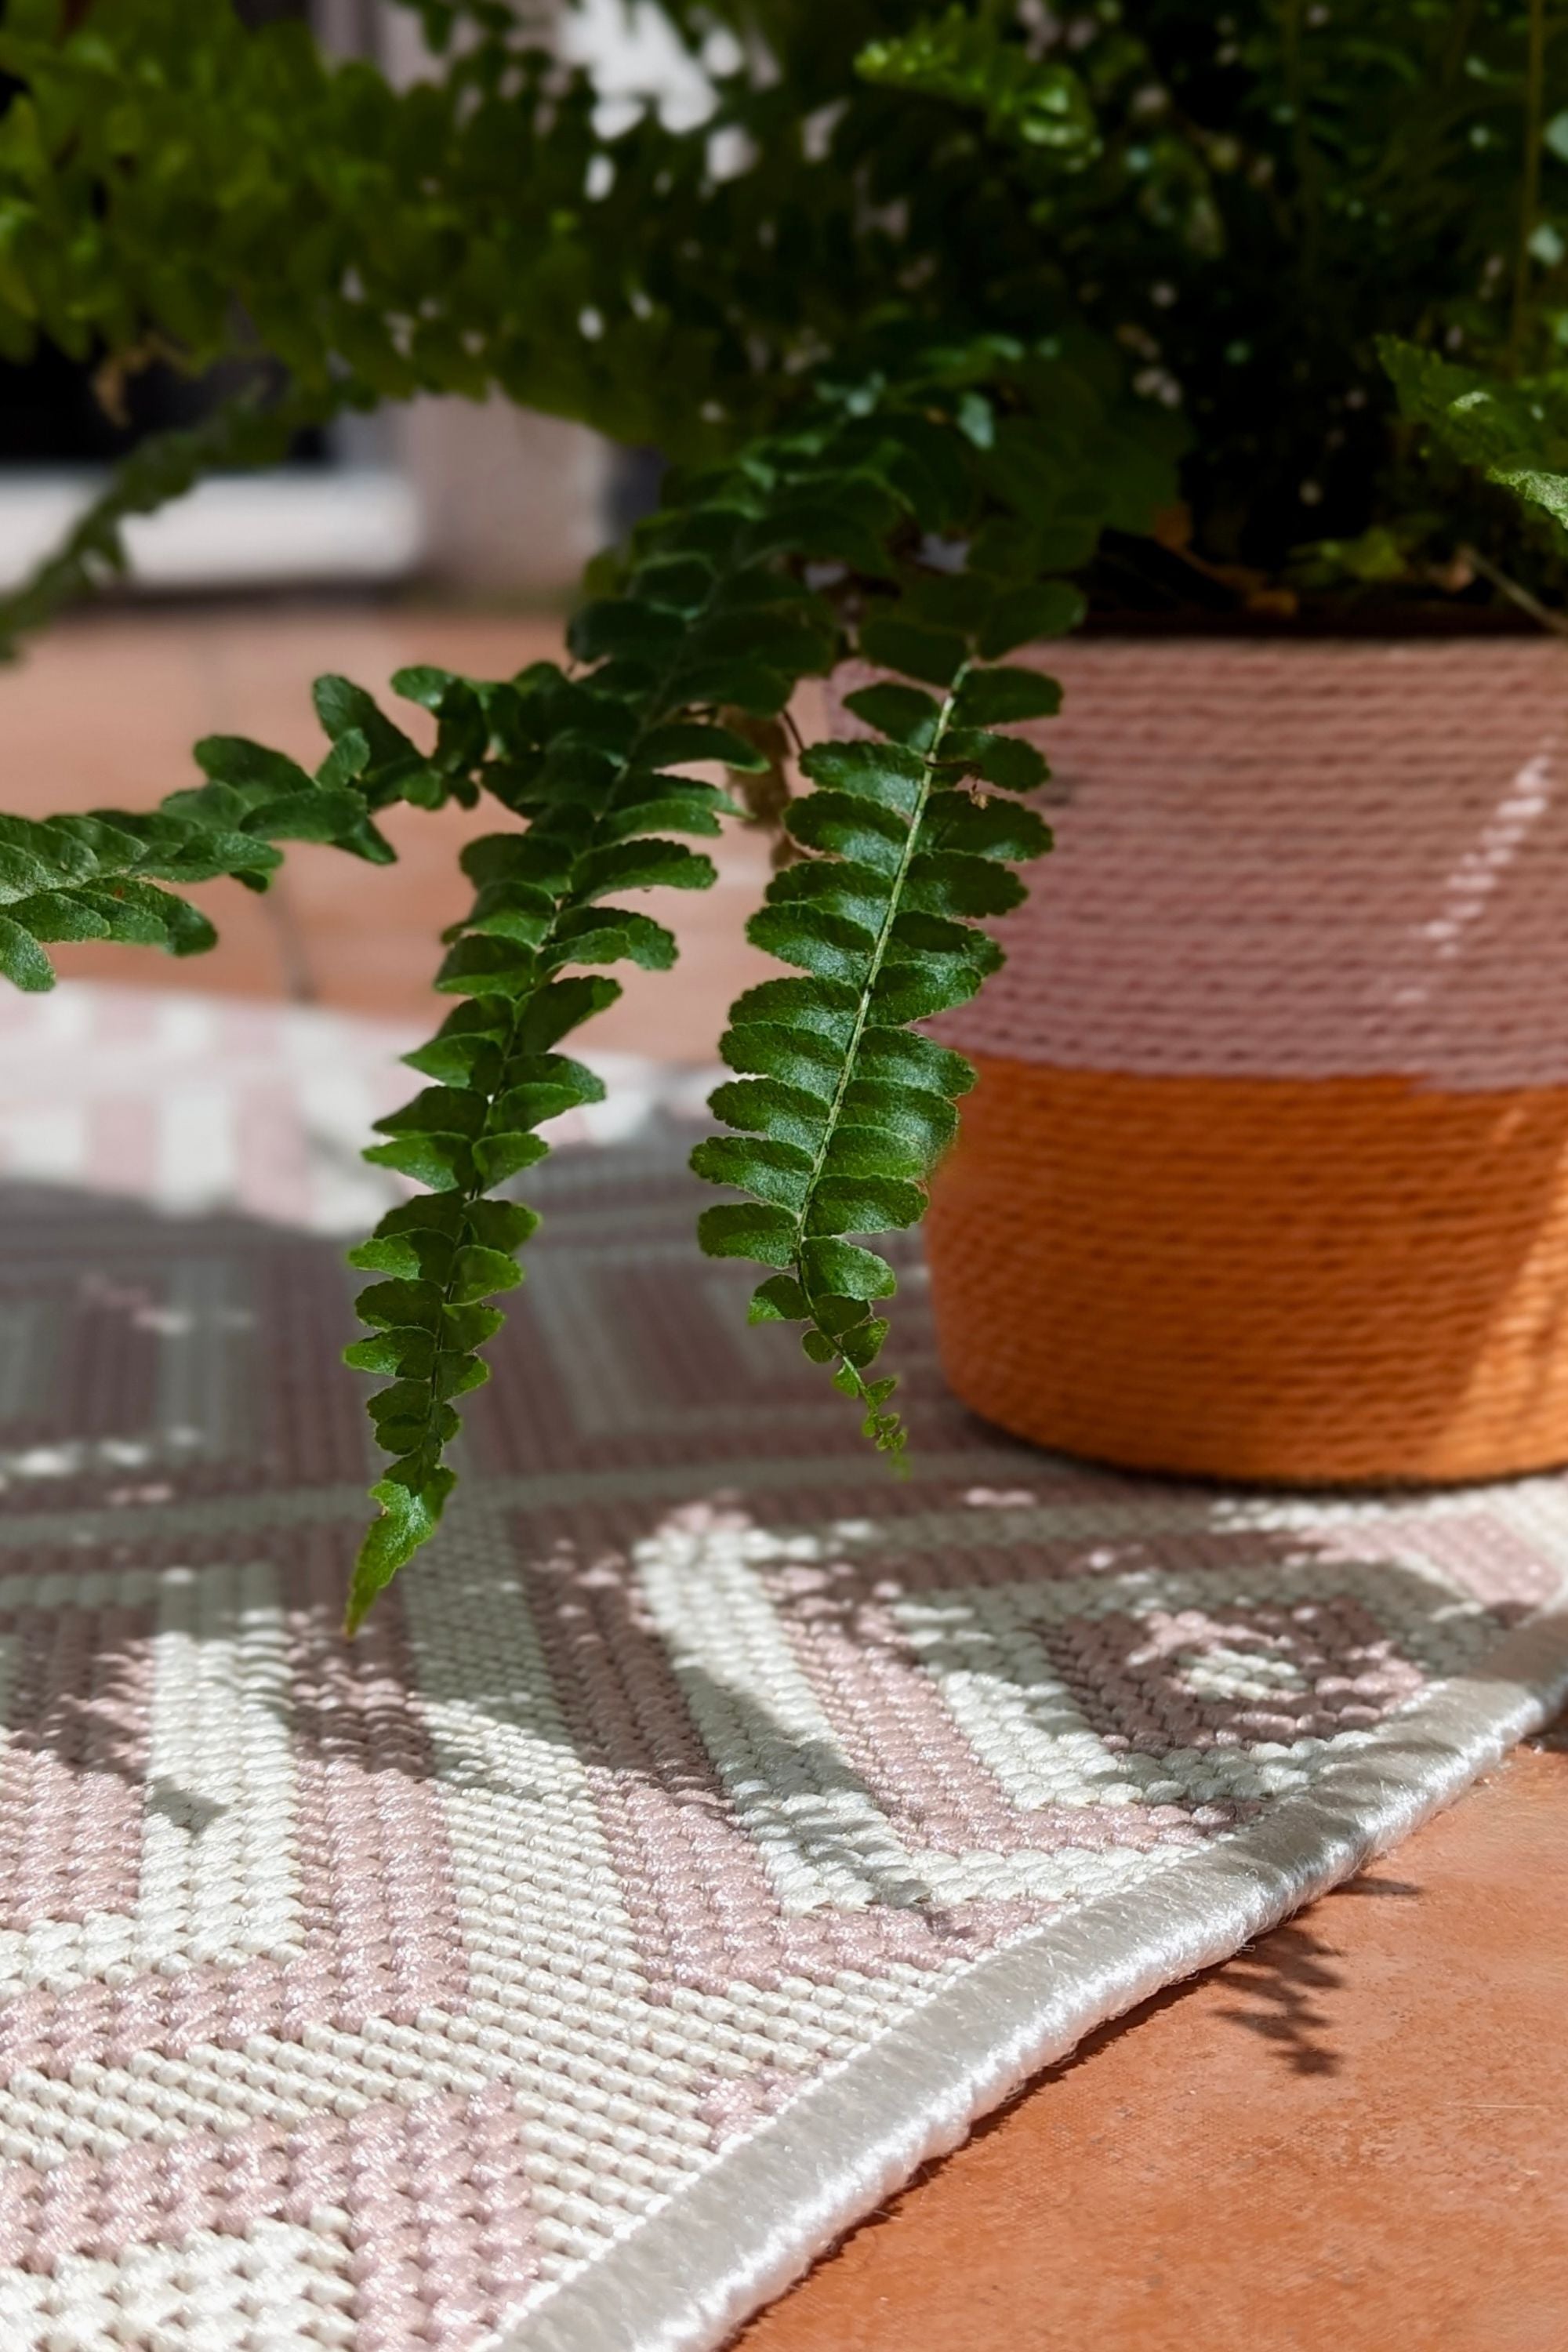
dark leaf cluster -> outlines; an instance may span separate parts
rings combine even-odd
[[[324,58],[298,23],[247,30],[226,0],[101,0],[89,11],[11,0],[0,35],[0,68],[21,87],[0,121],[0,354],[23,358],[39,338],[119,366],[153,349],[196,370],[255,348],[280,360],[314,413],[430,391],[507,396],[688,459],[729,454],[779,418],[876,320],[916,320],[923,331],[1094,338],[1106,377],[1125,380],[1145,443],[1163,456],[1184,428],[1184,507],[1157,546],[1104,548],[1090,576],[1098,603],[1230,607],[1293,588],[1426,594],[1460,537],[1542,583],[1561,586],[1561,551],[1478,478],[1401,431],[1376,341],[1393,334],[1498,380],[1554,377],[1568,346],[1568,38],[1539,0],[1372,0],[1322,8],[1297,0],[1131,0],[1066,13],[964,1],[915,11],[885,0],[662,0],[710,92],[706,119],[672,125],[651,105],[607,112],[540,16],[500,5],[424,5],[432,68],[402,88],[362,61]]]

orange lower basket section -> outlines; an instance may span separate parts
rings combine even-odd
[[[1568,1462],[1568,1088],[1445,1095],[1393,1077],[1300,1080],[1165,1077],[1076,1072],[978,1055],[979,1085],[964,1104],[961,1137],[934,1181],[927,1239],[939,1345],[952,1387],[977,1412],[1041,1444],[1128,1466],[1289,1484],[1457,1480],[1505,1475]]]

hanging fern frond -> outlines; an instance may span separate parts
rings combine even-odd
[[[714,1092],[710,1108],[734,1133],[699,1144],[691,1158],[696,1173],[751,1197],[704,1212],[698,1236],[710,1255],[744,1257],[773,1269],[752,1296],[751,1319],[801,1323],[804,1351],[863,1408],[866,1436],[896,1457],[906,1443],[889,1375],[871,1375],[889,1328],[880,1307],[897,1289],[892,1265],[863,1238],[915,1225],[925,1213],[927,1180],[956,1129],[955,1102],[974,1082],[969,1063],[912,1026],[968,1000],[1004,958],[980,922],[1013,908],[1026,894],[1013,866],[1049,849],[1050,833],[1036,812],[1010,798],[1044,782],[1047,763],[1030,744],[994,730],[1055,711],[1059,690],[1036,670],[983,664],[1077,617],[1075,594],[1057,583],[1020,591],[969,572],[909,583],[897,616],[870,621],[859,631],[862,654],[920,685],[882,683],[849,695],[847,707],[872,731],[871,740],[813,747],[800,764],[816,789],[791,803],[785,823],[803,856],[773,880],[748,936],[804,976],[762,982],[737,1001],[720,1053],[738,1076]]]
[[[205,951],[217,937],[209,919],[178,894],[178,887],[227,877],[264,892],[282,860],[280,841],[329,843],[374,864],[392,863],[395,853],[371,820],[371,808],[383,804],[373,748],[362,730],[345,730],[314,776],[283,755],[239,738],[211,737],[195,747],[206,782],[169,794],[153,813],[110,810],[38,820],[0,816],[0,971],[24,991],[45,992],[56,982],[46,944],[94,940],[151,945],[181,956]]]
[[[446,1454],[460,1425],[454,1400],[489,1378],[480,1349],[503,1320],[494,1300],[521,1278],[515,1256],[536,1222],[531,1210],[491,1195],[546,1153],[541,1125],[603,1091],[590,1070],[555,1050],[568,1032],[616,999],[619,983],[594,968],[625,961],[662,971],[676,960],[672,934],[619,896],[658,887],[707,887],[716,877],[711,862],[675,835],[710,836],[741,810],[723,792],[682,772],[700,762],[760,773],[767,757],[721,716],[773,722],[802,677],[830,668],[841,644],[832,608],[788,567],[808,559],[842,561],[845,547],[885,573],[881,541],[907,511],[899,492],[861,465],[833,476],[838,503],[819,498],[823,435],[748,451],[744,463],[683,484],[681,499],[646,526],[620,593],[589,602],[571,624],[569,648],[587,667],[575,677],[542,664],[511,683],[485,687],[420,672],[416,690],[447,725],[471,698],[483,723],[470,782],[492,793],[527,828],[480,838],[462,856],[478,895],[452,933],[437,987],[463,999],[430,1044],[407,1058],[435,1084],[378,1124],[389,1139],[366,1154],[430,1189],[390,1212],[351,1261],[381,1277],[357,1301],[374,1334],[348,1349],[351,1365],[390,1380],[368,1408],[391,1466],[371,1491],[382,1507],[357,1559],[346,1619],[352,1632],[384,1585],[433,1532],[455,1478]]]
[[[703,1246],[765,1266],[752,1316],[801,1323],[804,1347],[860,1405],[868,1435],[895,1455],[904,1444],[888,1376],[876,1374],[894,1273],[868,1238],[917,1223],[971,1070],[917,1025],[972,994],[1001,959],[984,925],[1023,894],[1014,867],[1049,846],[1045,824],[1021,800],[1047,773],[1037,751],[1004,730],[1054,709],[1058,690],[1036,671],[997,664],[1012,646],[1073,625],[1078,594],[1049,572],[1079,561],[1103,521],[1132,513],[1124,447],[1090,388],[1055,352],[991,338],[933,347],[900,332],[723,466],[668,478],[665,500],[621,559],[601,561],[568,634],[571,667],[543,661],[504,681],[410,667],[392,686],[436,723],[424,747],[351,680],[319,678],[314,701],[331,746],[315,772],[246,738],[210,737],[195,750],[205,780],[145,817],[59,819],[0,833],[0,966],[26,985],[47,984],[41,939],[156,936],[183,950],[211,942],[206,920],[157,884],[225,874],[265,888],[286,840],[326,841],[374,864],[393,856],[374,820],[389,805],[496,803],[506,822],[463,852],[474,900],[448,934],[436,987],[455,1003],[434,1038],[406,1058],[427,1084],[382,1120],[367,1157],[418,1186],[350,1256],[368,1276],[349,1362],[378,1381],[367,1408],[387,1464],[348,1596],[349,1630],[437,1525],[455,1480],[449,1453],[536,1217],[510,1191],[545,1155],[547,1122],[602,1091],[564,1042],[619,994],[614,964],[668,969],[675,938],[632,899],[652,887],[707,887],[716,877],[699,843],[749,812],[781,828],[790,862],[774,875],[750,936],[795,971],[745,992],[722,1047],[735,1076],[713,1097],[728,1133],[698,1148],[698,1172],[743,1196],[702,1216]],[[804,747],[794,762],[805,789],[786,791],[786,712],[798,683],[856,653],[889,675],[847,698],[867,739]],[[710,778],[727,771],[743,788],[737,800]]]
[[[626,960],[658,970],[675,961],[671,934],[617,895],[660,886],[707,887],[714,868],[672,835],[711,835],[735,803],[680,771],[703,761],[764,774],[776,724],[800,678],[832,668],[867,591],[899,613],[859,627],[863,653],[943,688],[870,688],[855,703],[882,744],[816,746],[800,763],[817,789],[790,803],[785,823],[799,859],[775,877],[751,936],[808,976],[763,984],[741,1001],[724,1050],[753,1086],[724,1088],[715,1107],[743,1134],[700,1149],[699,1171],[755,1195],[702,1219],[703,1245],[778,1268],[754,1311],[805,1320],[805,1344],[865,1406],[869,1433],[890,1449],[901,1443],[884,1382],[865,1378],[886,1328],[870,1306],[893,1287],[886,1262],[846,1236],[915,1223],[968,1066],[908,1025],[965,998],[1001,958],[974,919],[1010,907],[1022,893],[1008,866],[1049,845],[1037,816],[987,794],[1025,790],[1046,772],[1030,747],[990,730],[1056,706],[1056,688],[1031,672],[982,667],[1000,648],[1073,620],[1078,600],[1059,583],[1023,590],[1003,575],[1018,542],[996,541],[998,569],[955,582],[908,564],[922,542],[995,499],[991,448],[955,415],[964,398],[911,373],[904,388],[845,398],[708,473],[675,478],[614,585],[578,612],[568,635],[578,676],[541,664],[509,684],[480,685],[426,671],[394,682],[437,712],[461,783],[493,793],[527,827],[472,843],[462,860],[478,890],[436,983],[464,1000],[411,1064],[435,1084],[379,1124],[388,1139],[366,1155],[429,1188],[391,1212],[352,1261],[379,1277],[357,1302],[374,1333],[347,1351],[352,1365],[389,1381],[368,1407],[391,1465],[371,1491],[382,1507],[355,1563],[348,1626],[435,1530],[455,1477],[447,1453],[461,1424],[455,1400],[489,1378],[481,1349],[497,1329],[533,1213],[494,1193],[545,1155],[542,1124],[600,1092],[593,1074],[555,1048],[620,992],[597,967]]]
[[[166,880],[201,881],[226,872],[259,884],[279,855],[258,840],[237,835],[219,835],[174,819],[100,817],[0,818],[0,971],[23,991],[40,992],[54,987],[55,974],[45,943],[108,940],[156,946],[176,955],[198,952],[213,944],[216,935],[204,916],[174,891],[157,887]]]

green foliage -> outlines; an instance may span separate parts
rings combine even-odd
[[[209,738],[195,748],[206,782],[167,795],[154,813],[110,811],[39,820],[0,818],[0,971],[24,990],[47,991],[56,979],[44,943],[100,940],[154,946],[179,956],[204,951],[216,941],[212,923],[173,887],[226,877],[261,892],[282,860],[278,842],[328,842],[376,864],[391,862],[394,854],[371,820],[370,810],[385,803],[365,735],[349,729],[312,777],[284,756],[238,738]]]
[[[865,81],[891,89],[928,95],[979,110],[991,136],[1044,152],[1060,163],[1081,166],[1092,161],[1099,151],[1098,125],[1082,81],[1068,65],[1053,58],[1037,58],[1018,42],[1003,37],[998,20],[955,5],[938,19],[921,23],[905,36],[868,43],[856,59],[856,70]]]
[[[454,1480],[447,1452],[460,1425],[456,1400],[488,1378],[483,1356],[532,1215],[492,1195],[544,1155],[543,1124],[600,1092],[590,1071],[553,1049],[619,992],[595,967],[625,960],[662,970],[675,958],[671,935],[619,896],[656,887],[707,887],[714,868],[687,840],[713,835],[736,804],[691,765],[762,772],[768,761],[721,713],[771,722],[803,676],[827,671],[848,646],[936,681],[942,698],[891,685],[853,698],[879,742],[814,746],[799,763],[814,789],[788,804],[787,831],[800,856],[775,877],[750,935],[804,977],[765,982],[739,1000],[722,1050],[741,1078],[715,1095],[715,1113],[737,1133],[698,1148],[697,1172],[752,1197],[707,1211],[699,1231],[705,1249],[779,1269],[756,1295],[754,1316],[804,1321],[803,1345],[862,1406],[868,1434],[890,1452],[903,1444],[887,1377],[868,1377],[889,1327],[869,1307],[896,1286],[886,1261],[848,1237],[914,1223],[969,1069],[910,1025],[970,995],[1001,954],[976,923],[1023,896],[1010,865],[1047,846],[1046,828],[1028,808],[990,795],[1026,792],[1046,775],[1037,751],[989,728],[1056,707],[1056,689],[1032,671],[983,666],[984,657],[1077,617],[1073,591],[979,570],[937,572],[920,559],[938,530],[983,554],[1014,480],[961,424],[981,396],[1034,451],[1036,488],[1054,464],[1087,514],[1114,499],[1118,443],[1068,370],[1038,353],[907,352],[896,388],[882,366],[729,465],[676,478],[607,593],[582,606],[569,632],[576,676],[547,664],[493,685],[421,670],[394,682],[434,711],[454,748],[449,788],[489,792],[521,825],[471,843],[462,862],[478,895],[453,932],[436,985],[461,1000],[433,1040],[408,1058],[433,1084],[378,1125],[387,1139],[366,1154],[429,1189],[389,1213],[353,1261],[378,1276],[358,1301],[374,1335],[348,1350],[351,1364],[389,1381],[369,1405],[380,1445],[392,1456],[349,1599],[350,1627],[435,1528]]]
[[[1102,391],[1126,368],[1150,446],[1184,419],[1187,540],[1110,549],[1089,575],[1099,604],[1234,604],[1308,567],[1360,593],[1424,592],[1458,539],[1553,587],[1560,560],[1475,476],[1414,453],[1375,352],[1379,335],[1399,336],[1495,378],[1552,376],[1568,351],[1568,38],[1536,0],[1371,0],[1324,9],[1296,0],[1133,0],[1066,15],[967,1],[917,16],[889,0],[660,0],[665,16],[706,63],[713,100],[706,121],[673,128],[650,109],[607,112],[529,14],[498,6],[420,9],[442,54],[404,89],[362,63],[324,60],[297,24],[246,31],[226,0],[99,0],[63,37],[54,0],[9,0],[0,65],[26,87],[0,121],[0,353],[22,357],[39,338],[128,364],[154,349],[196,370],[255,347],[283,360],[302,402],[363,404],[427,390],[506,395],[689,460],[721,457],[766,429],[875,322],[918,319],[923,331],[1098,340]],[[1337,554],[1377,533],[1378,562],[1336,572]]]
[[[750,933],[784,968],[734,1007],[699,1173],[731,1194],[702,1216],[704,1247],[761,1265],[753,1318],[793,1324],[889,1454],[905,1442],[882,1361],[896,1276],[877,1238],[914,1225],[971,1074],[919,1025],[982,986],[1001,958],[991,930],[1049,837],[1028,802],[1046,768],[1017,729],[1050,715],[1058,689],[1018,649],[1071,628],[1089,605],[1288,603],[1291,594],[1436,594],[1465,547],[1476,595],[1562,586],[1568,293],[1568,45],[1541,0],[1363,0],[1352,10],[1286,0],[1122,0],[1072,15],[967,0],[921,15],[891,0],[658,0],[710,87],[702,121],[606,108],[527,14],[494,0],[416,0],[432,56],[409,82],[323,57],[298,23],[247,30],[226,0],[8,0],[0,47],[0,359],[51,343],[119,378],[156,356],[195,374],[265,353],[288,373],[279,406],[240,403],[138,452],[49,568],[0,611],[7,640],[121,562],[120,526],[218,466],[267,463],[300,424],[426,392],[504,396],[658,448],[674,462],[660,510],[593,574],[570,633],[571,660],[490,681],[416,667],[392,682],[417,714],[406,730],[348,680],[317,682],[328,751],[313,774],[262,745],[216,738],[196,748],[202,781],[149,814],[0,824],[0,967],[23,987],[48,984],[47,941],[91,935],[195,950],[212,936],[178,886],[223,874],[264,888],[286,841],[330,842],[372,865],[392,855],[375,820],[387,806],[496,803],[500,825],[468,849],[473,904],[447,936],[437,983],[453,1011],[412,1062],[425,1087],[380,1125],[370,1156],[418,1187],[353,1255],[369,1277],[351,1361],[378,1382],[369,1410],[388,1465],[350,1596],[350,1624],[436,1528],[454,1481],[449,1450],[535,1219],[510,1192],[546,1151],[549,1122],[597,1090],[563,1045],[617,992],[613,966],[668,967],[676,944],[637,896],[712,880],[701,845],[741,812],[777,832],[781,862]],[[860,740],[788,749],[793,689],[850,653],[882,674],[851,698]]]
[[[1018,203],[964,152],[898,153],[908,101],[856,82],[852,47],[837,39],[795,82],[769,78],[761,51],[712,77],[713,113],[693,129],[668,129],[650,109],[608,128],[584,73],[569,69],[527,12],[472,9],[437,71],[398,89],[364,63],[325,60],[297,24],[243,29],[226,0],[101,0],[63,40],[50,0],[12,0],[0,33],[0,68],[26,86],[0,122],[0,356],[25,357],[42,334],[76,354],[136,357],[153,348],[197,371],[256,347],[285,362],[300,400],[370,402],[432,391],[508,397],[691,460],[725,454],[800,397],[804,372],[892,308],[968,332],[983,320],[1036,336],[1065,310],[1036,262]],[[816,152],[823,106],[847,102],[826,154]],[[879,29],[875,9],[858,18],[862,41]],[[724,141],[742,168],[712,167]]]
[[[915,1223],[970,1071],[912,1025],[970,995],[1001,956],[981,924],[1022,897],[1014,866],[1048,845],[1047,829],[1022,799],[1047,773],[1038,751],[995,729],[1055,709],[1055,685],[1000,656],[1077,622],[1082,599],[1068,582],[1042,577],[1070,514],[1073,546],[1128,509],[1134,480],[1156,504],[1171,488],[1105,403],[1051,349],[1004,339],[929,344],[894,334],[729,462],[679,474],[622,560],[603,564],[568,633],[574,669],[543,662],[499,682],[415,667],[393,688],[425,714],[422,745],[350,680],[318,679],[315,707],[331,745],[312,776],[287,756],[243,739],[211,737],[195,748],[204,780],[149,817],[10,824],[0,847],[0,963],[26,986],[47,980],[37,940],[97,935],[207,944],[207,926],[156,882],[228,874],[262,887],[286,839],[328,841],[374,864],[392,855],[374,820],[388,804],[495,802],[505,822],[463,852],[473,904],[448,933],[437,983],[454,1009],[410,1063],[428,1084],[378,1124],[367,1158],[419,1186],[351,1256],[371,1279],[347,1360],[379,1381],[368,1409],[387,1464],[348,1601],[350,1628],[437,1525],[454,1482],[450,1448],[535,1218],[509,1191],[545,1153],[548,1121],[597,1097],[600,1082],[560,1046],[619,992],[605,966],[668,967],[675,940],[631,899],[652,887],[707,887],[715,869],[700,847],[741,811],[710,773],[773,774],[769,738],[799,682],[856,651],[897,674],[851,698],[870,740],[811,746],[783,814],[794,857],[771,885],[751,936],[795,971],[741,998],[723,1047],[736,1077],[713,1100],[729,1134],[699,1148],[697,1171],[743,1196],[702,1217],[703,1246],[770,1267],[752,1313],[803,1323],[805,1349],[860,1406],[869,1436],[895,1454],[904,1443],[879,1358],[894,1273],[860,1238]]]
[[[1025,895],[1012,865],[1048,849],[1049,831],[1030,808],[993,802],[987,790],[1009,766],[1013,789],[1042,781],[1046,766],[1033,748],[989,732],[990,717],[1036,716],[1056,705],[1055,688],[1033,671],[976,667],[987,640],[1009,639],[1014,591],[970,573],[931,581],[968,617],[940,631],[886,618],[862,626],[861,650],[938,688],[890,704],[886,689],[852,694],[848,707],[876,731],[871,740],[814,746],[800,763],[816,789],[792,804],[787,829],[805,856],[775,877],[748,935],[804,976],[760,983],[738,1000],[720,1050],[738,1079],[717,1089],[710,1108],[735,1134],[700,1144],[691,1159],[697,1173],[751,1198],[704,1212],[698,1235],[710,1255],[750,1258],[775,1270],[754,1292],[751,1318],[803,1323],[802,1346],[864,1410],[864,1432],[884,1452],[901,1453],[906,1433],[889,1405],[894,1377],[868,1377],[889,1329],[874,1307],[896,1289],[892,1269],[879,1255],[847,1238],[909,1228],[924,1213],[926,1180],[955,1130],[953,1103],[974,1081],[969,1065],[910,1026],[967,1000],[1004,959],[978,919],[1009,911]]]
[[[1417,346],[1385,338],[1379,350],[1406,418],[1428,430],[1435,440],[1462,464],[1513,494],[1524,509],[1548,518],[1560,530],[1568,525],[1568,376],[1541,381],[1498,381],[1445,361]]]

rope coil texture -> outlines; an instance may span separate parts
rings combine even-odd
[[[1487,1477],[1568,1460],[1568,649],[1553,642],[1094,644],[1050,649],[1067,689],[1062,719],[1035,731],[1053,760],[1058,851],[1025,907],[998,925],[1009,961],[979,998],[941,1024],[981,1072],[934,1195],[928,1246],[942,1359],[960,1395],[990,1419],[1037,1441],[1129,1465],[1304,1484]]]

